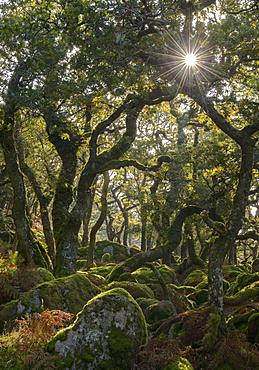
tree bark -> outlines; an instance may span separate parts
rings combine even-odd
[[[106,217],[107,213],[107,196],[109,180],[109,176],[108,172],[104,172],[103,177],[103,184],[101,196],[101,211],[98,219],[95,224],[92,228],[90,234],[90,238],[87,257],[87,269],[91,268],[93,266],[94,258],[94,252],[96,239],[96,235],[98,231],[102,225]]]
[[[197,265],[203,268],[204,266],[204,261],[199,257],[197,255],[195,248],[195,243],[193,239],[193,234],[192,232],[191,225],[188,224],[188,222],[186,222],[185,227],[186,242],[188,249],[189,255],[191,262],[193,265]]]
[[[1,133],[1,140],[5,161],[6,167],[13,191],[13,202],[12,213],[15,225],[17,238],[17,250],[24,259],[26,264],[33,261],[36,265],[47,268],[50,268],[50,261],[45,250],[43,248],[36,240],[31,229],[29,221],[26,214],[26,204],[27,206],[26,192],[24,184],[23,176],[19,168],[17,155],[13,135],[13,131],[12,127],[14,123],[14,117],[8,113],[6,113],[5,122],[5,128]]]
[[[20,166],[22,171],[27,177],[31,184],[38,200],[40,207],[40,212],[43,229],[45,240],[48,247],[48,253],[53,265],[54,265],[56,252],[55,247],[55,243],[52,229],[49,214],[49,204],[50,200],[44,196],[39,184],[32,170],[25,162],[23,150],[23,145],[20,135],[18,127],[15,134],[15,136]]]
[[[247,205],[251,182],[254,158],[254,148],[256,140],[250,137],[259,130],[259,124],[248,125],[244,129],[239,130],[232,126],[214,107],[213,103],[206,98],[200,96],[199,92],[196,90],[195,94],[190,94],[194,99],[206,112],[216,125],[239,145],[242,153],[240,167],[238,184],[232,204],[230,216],[226,226],[225,233],[219,236],[212,247],[209,258],[208,274],[209,288],[209,303],[215,305],[221,317],[221,327],[223,331],[226,329],[223,313],[223,289],[222,266],[228,252],[233,247],[239,231],[242,225],[242,220],[245,214],[245,210]]]
[[[23,176],[19,167],[14,137],[15,118],[15,114],[18,109],[19,101],[19,85],[27,66],[26,62],[18,64],[9,82],[7,92],[5,99],[5,104],[3,108],[4,114],[4,120],[2,128],[0,132],[0,140],[3,150],[7,173],[13,189],[13,203],[12,212],[16,230],[17,240],[17,249],[24,259],[26,263],[33,261],[36,265],[48,268],[51,264],[47,254],[41,244],[37,242],[31,229],[29,221],[26,214],[27,199]]]

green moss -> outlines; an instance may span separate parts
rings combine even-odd
[[[130,340],[126,337],[125,336],[125,332],[121,330],[118,328],[113,327],[108,339],[108,345],[111,355],[113,363],[116,367],[114,366],[115,369],[118,369],[125,370],[129,368],[129,365],[132,361],[132,351],[133,345]]]
[[[74,358],[70,355],[66,356],[66,357],[64,361],[64,365],[66,368],[70,368],[73,364],[74,362]]]
[[[193,366],[191,364],[186,358],[180,357],[177,360],[172,363],[168,364],[163,370],[193,370]]]
[[[102,362],[101,360],[101,363],[97,365],[96,370],[114,370],[114,369],[113,365],[109,364],[107,361],[103,360]]]
[[[110,263],[103,266],[95,267],[89,269],[88,272],[91,273],[97,274],[102,276],[105,277],[111,272],[116,265],[115,263]]]
[[[18,347],[17,343],[18,337],[18,331],[14,331],[11,333],[1,335],[0,340],[0,368],[4,370],[4,369],[9,370],[13,369],[18,370],[24,370],[25,368],[20,354],[18,351]]]
[[[190,294],[194,292],[195,292],[196,288],[192,286],[180,285],[182,286],[177,286],[173,284],[170,284],[170,288],[171,287],[175,290],[184,294]]]
[[[101,262],[107,262],[111,261],[111,258],[110,253],[104,253],[101,258]]]
[[[53,274],[48,270],[44,268],[40,267],[36,269],[35,270],[35,271],[37,275],[40,278],[41,282],[47,282],[53,280],[55,280],[55,278]]]
[[[101,241],[97,241],[95,251],[95,260],[99,261],[101,260],[104,253],[106,252],[110,253],[110,260],[113,261],[117,263],[121,261],[123,261],[132,256],[140,252],[139,248],[125,246],[125,245],[107,240],[103,240]],[[109,248],[112,250],[107,250],[107,249],[104,251],[105,248]]]
[[[228,328],[233,329],[233,328],[238,330],[241,333],[247,335],[248,327],[248,321],[251,315],[251,312],[245,312],[247,313],[237,314],[236,314],[230,318],[227,322],[227,324]]]
[[[85,257],[86,259],[87,253],[88,248],[86,247],[79,247],[77,250],[77,255],[80,257]]]
[[[118,281],[134,281],[135,279],[133,275],[129,272],[124,272],[126,273],[122,273],[118,278]]]
[[[70,276],[49,281],[38,285],[29,291],[21,295],[19,300],[16,300],[8,303],[0,312],[0,328],[3,329],[6,321],[8,326],[12,327],[12,322],[18,317],[23,315],[27,312],[29,313],[40,312],[44,309],[57,309],[75,314],[81,311],[86,302],[101,291],[97,286],[91,283],[87,276],[87,273],[81,272]]]
[[[150,283],[154,278],[154,273],[149,268],[145,267],[141,267],[132,273],[132,274],[137,281],[141,283]]]
[[[191,299],[193,299],[198,306],[206,302],[207,302],[208,298],[208,290],[206,289],[196,289],[196,291],[188,297]]]
[[[212,307],[214,308],[214,312],[212,312],[209,314],[209,318],[205,326],[205,330],[206,332],[202,340],[202,344],[205,346],[207,351],[210,351],[213,346],[215,343],[217,338],[219,325],[221,320],[220,321],[220,317],[217,313],[216,308]]]
[[[207,279],[207,274],[203,271],[205,270],[197,269],[188,274],[188,275],[184,280],[182,283],[184,285],[196,286],[197,285],[203,281]]]
[[[86,363],[92,363],[94,361],[95,357],[92,355],[88,353],[83,353],[82,352],[81,357]]]
[[[157,282],[157,279],[153,271],[149,268],[145,267],[142,267],[131,273],[133,274],[132,275],[138,282],[143,283],[153,283]],[[173,283],[175,278],[175,274],[174,270],[169,267],[165,265],[158,265],[156,267],[159,272],[162,276],[166,283]]]
[[[176,310],[172,302],[170,301],[158,301],[158,302],[147,307],[144,311],[146,319],[149,324],[152,324],[156,322],[167,318],[172,316],[176,314]]]
[[[259,319],[259,313],[257,312],[255,313],[254,313],[249,317],[248,322],[249,323],[252,321],[257,319],[258,317]]]
[[[229,295],[234,295],[245,287],[252,284],[253,283],[259,281],[259,272],[252,274],[246,273],[242,273],[237,276],[235,283],[232,284],[229,289],[228,292]]]
[[[0,312],[0,333],[2,333],[4,329],[8,331],[11,331],[14,325],[14,321],[17,317],[18,316],[17,311],[18,300],[14,300],[10,302],[9,302],[6,304],[5,305]]]
[[[142,298],[137,298],[136,300],[139,305],[141,308],[143,312],[144,312],[146,308],[150,306],[158,303],[159,301],[156,299],[148,298],[144,298],[140,297]]]
[[[170,283],[174,282],[175,278],[175,271],[171,268],[168,266],[163,264],[163,265],[158,266],[157,269],[160,273],[164,279],[165,281],[165,283]]]
[[[136,299],[140,297],[150,298],[154,298],[154,294],[152,290],[146,284],[142,284],[133,282],[126,282],[120,281],[122,282],[113,282],[108,285],[108,289],[111,289],[119,287],[123,288],[131,294],[134,299]]]
[[[100,289],[90,282],[90,281],[87,277],[87,273],[78,272],[79,273],[62,278],[59,278],[54,281],[47,283],[38,286],[39,292],[39,297],[42,299],[44,308],[67,310],[71,313],[75,314],[81,310],[87,300],[91,298],[100,292]]]
[[[112,328],[112,330],[109,336],[108,341],[109,348],[113,356],[120,355],[124,352],[128,352],[127,351],[132,349],[133,348],[133,344],[125,336],[125,332],[122,330],[118,328]]]
[[[58,332],[55,336],[50,339],[46,345],[46,350],[49,352],[53,353],[55,350],[55,344],[57,340],[61,341],[61,342],[66,340],[67,338],[67,333],[71,326],[68,327],[63,329]]]
[[[77,260],[76,263],[76,269],[77,271],[81,271],[86,270],[87,266],[87,260],[83,259],[79,259],[81,260]]]

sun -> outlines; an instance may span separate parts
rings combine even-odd
[[[196,65],[197,59],[195,54],[193,53],[188,53],[190,54],[186,54],[184,58],[185,65],[189,67],[194,67]]]
[[[220,71],[216,56],[214,56],[215,50],[215,45],[210,45],[208,37],[202,35],[190,38],[189,39],[183,38],[179,35],[176,37],[167,32],[166,33],[166,37],[161,38],[160,47],[156,52],[151,52],[154,57],[154,63],[158,68],[157,79],[165,78],[176,82],[177,91],[180,91],[185,85],[190,88],[195,85],[200,89],[204,88],[212,80],[219,78],[224,78],[224,74]]]

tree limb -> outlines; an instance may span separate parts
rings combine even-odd
[[[223,223],[220,223],[216,221],[213,221],[209,216],[209,214],[207,210],[203,210],[200,214],[204,222],[211,228],[216,231],[220,234],[225,234],[225,227]]]

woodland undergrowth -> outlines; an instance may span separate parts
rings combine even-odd
[[[11,369],[29,369],[36,370],[40,369],[45,370],[55,370],[56,366],[52,360],[52,356],[43,349],[48,340],[60,330],[64,328],[66,322],[70,321],[75,315],[58,310],[46,310],[41,313],[35,313],[15,321],[17,326],[13,333],[2,335],[0,338],[1,353],[0,358],[0,368],[4,370]]]

